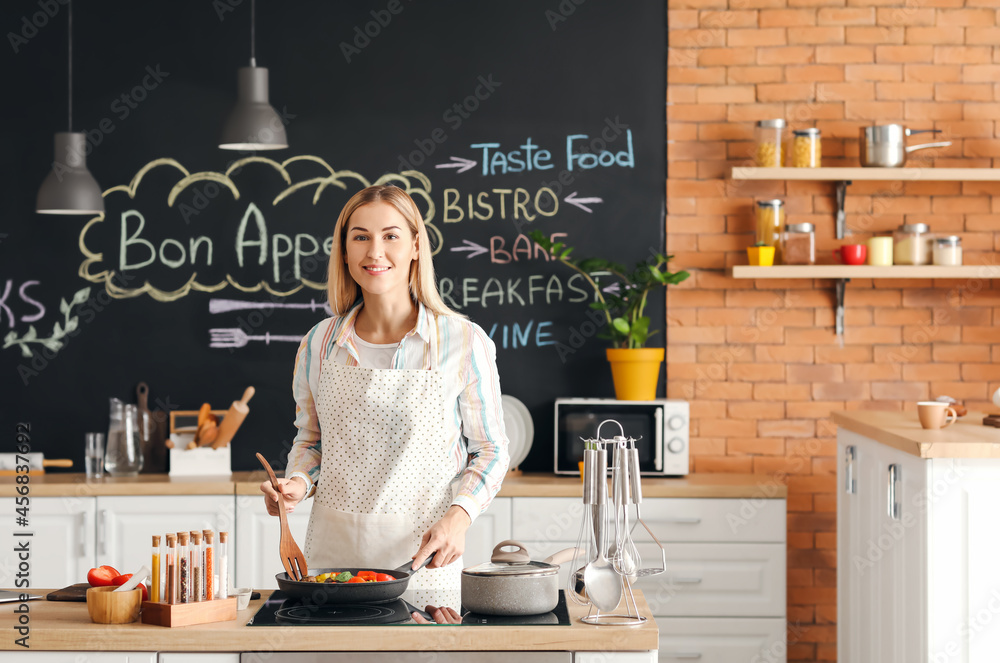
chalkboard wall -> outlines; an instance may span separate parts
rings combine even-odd
[[[104,217],[35,215],[35,193],[52,164],[52,133],[66,130],[66,7],[58,2],[3,2],[0,23],[6,33],[2,220],[0,224],[0,358],[2,451],[13,451],[16,421],[31,422],[35,451],[73,459],[82,472],[83,432],[108,429],[108,396],[134,402],[137,383],[149,383],[151,409],[197,409],[204,401],[224,410],[249,384],[258,388],[247,420],[234,442],[233,469],[257,469],[256,450],[282,464],[294,431],[290,379],[298,339],[323,316],[327,242],[341,206],[356,190],[381,179],[408,188],[431,223],[437,273],[446,301],[484,327],[496,342],[503,391],[524,401],[534,418],[535,443],[523,469],[551,470],[552,401],[559,396],[614,396],[602,341],[594,338],[586,304],[592,295],[578,276],[538,254],[523,235],[536,227],[577,247],[577,256],[596,255],[630,263],[664,249],[665,9],[660,1],[565,0],[501,2],[257,2],[256,62],[270,70],[270,100],[284,117],[290,148],[253,155],[217,149],[221,126],[235,99],[236,70],[250,60],[250,0],[186,0],[156,4],[111,0],[74,5],[74,130],[88,132],[88,166],[106,193]],[[659,295],[649,305],[662,347],[665,313]]]

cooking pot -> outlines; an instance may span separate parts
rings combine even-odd
[[[905,137],[918,133],[940,133],[940,129],[916,130],[908,129],[899,124],[891,124],[864,127],[860,129],[860,150],[859,154],[861,165],[865,167],[886,167],[890,168],[901,167],[905,164],[907,153],[917,150],[936,147],[946,147],[951,145],[950,141],[923,144],[912,146],[905,146]]]
[[[461,597],[463,607],[475,613],[490,615],[507,616],[536,615],[550,612],[557,606],[559,591],[559,564],[572,560],[578,549],[572,548],[562,550],[541,561],[532,561],[524,545],[515,541],[508,540],[500,543],[494,548],[490,562],[467,568],[462,571],[461,586]],[[506,552],[504,548],[515,548]]]

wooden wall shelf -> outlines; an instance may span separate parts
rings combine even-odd
[[[798,265],[758,266],[741,265],[732,267],[732,277],[740,279],[835,279],[835,332],[843,343],[844,323],[844,300],[847,282],[852,278],[891,279],[993,279],[1000,278],[1000,265],[924,266],[907,266],[903,265],[885,266],[853,265]]]
[[[876,168],[852,167],[789,168],[732,167],[732,180],[785,180],[808,181],[991,181],[1000,181],[1000,169],[984,168]]]
[[[880,279],[931,279],[1000,278],[1000,265],[986,265],[938,266],[929,265],[919,266],[896,265],[892,266],[846,265],[782,265],[765,267],[744,265],[732,267],[732,277],[744,279],[790,279],[812,278],[835,279],[865,278]]]

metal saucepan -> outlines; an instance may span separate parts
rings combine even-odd
[[[917,150],[938,147],[946,147],[952,145],[950,141],[923,144],[912,146],[905,146],[905,137],[918,133],[940,133],[940,129],[916,130],[908,129],[899,124],[889,124],[864,127],[860,129],[860,149],[859,154],[861,165],[865,167],[883,167],[892,168],[904,166],[908,153]]]
[[[462,606],[472,612],[480,614],[505,616],[536,615],[550,612],[557,606],[559,591],[559,564],[573,559],[576,548],[563,549],[542,561],[532,561],[524,545],[518,542],[508,540],[500,543],[495,547],[490,562],[462,570],[461,588]],[[507,547],[517,548],[512,551],[503,551]]]
[[[385,569],[366,567],[347,568],[341,567],[310,569],[310,573],[317,576],[330,571],[349,571],[355,575],[362,571],[370,571],[392,575],[396,580],[367,583],[321,583],[306,581],[297,581],[290,578],[285,571],[275,576],[280,589],[290,596],[302,599],[317,604],[328,604],[341,605],[365,603],[385,603],[399,598],[406,589],[410,578],[417,572],[410,569],[412,561],[408,561],[395,569]],[[430,562],[433,554],[422,563],[421,568]]]

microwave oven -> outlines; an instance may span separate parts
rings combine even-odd
[[[646,401],[627,401],[612,399],[578,398],[560,398],[555,401],[555,473],[563,475],[579,475],[579,462],[583,459],[584,439],[596,438],[598,426],[606,420],[614,420],[621,424],[626,438],[635,438],[639,454],[640,474],[646,476],[676,476],[687,475],[689,471],[689,404],[685,400],[661,399]],[[603,426],[600,433],[604,439],[611,439],[622,432],[612,422]]]

